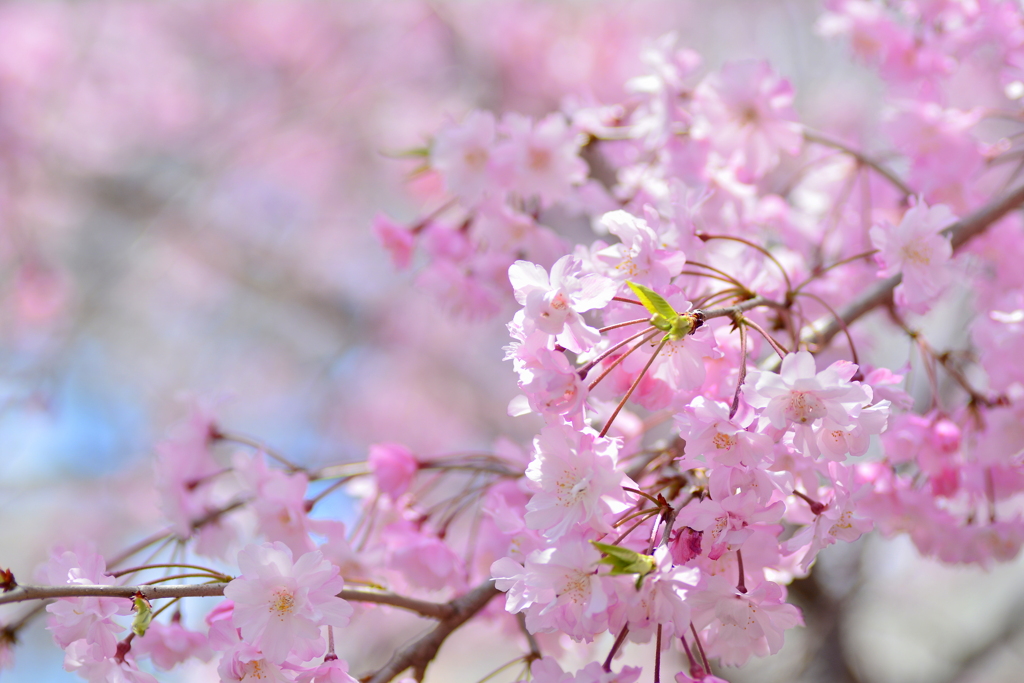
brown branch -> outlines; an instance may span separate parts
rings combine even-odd
[[[395,654],[387,664],[369,679],[369,683],[387,683],[407,669],[412,668],[416,680],[422,681],[427,666],[436,656],[439,649],[449,635],[483,608],[494,597],[499,594],[491,578],[472,590],[446,604],[451,611],[449,615],[441,620],[434,629]]]
[[[149,600],[191,597],[217,597],[223,595],[226,583],[202,584],[116,586],[108,585],[64,585],[54,586],[22,585],[6,593],[0,594],[0,604],[14,603],[32,600],[45,600],[68,597],[100,597],[129,599],[140,593]],[[442,620],[452,617],[454,613],[453,603],[438,603],[419,600],[391,593],[344,589],[337,596],[350,601],[388,605],[408,610],[426,617]]]
[[[722,308],[702,310],[700,312],[703,316],[705,320],[727,316],[731,318],[745,311],[762,306],[783,309],[787,308],[782,304],[771,300],[759,295],[732,306]]]
[[[876,160],[845,144],[821,133],[805,130],[804,137],[807,141],[836,149],[854,158],[859,164],[870,167],[887,180],[906,197],[916,194],[900,178]]]
[[[843,323],[848,326],[870,311],[890,301],[894,290],[901,282],[901,275],[897,274],[874,285],[841,311],[838,317],[830,317],[824,324],[820,321],[811,325],[802,336],[805,340],[817,342],[822,346],[826,346],[832,338],[841,331]],[[1008,193],[945,229],[942,234],[950,236],[954,252],[974,237],[982,233],[993,224],[1024,203],[1024,185],[1012,192]]]

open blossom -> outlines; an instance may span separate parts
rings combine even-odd
[[[949,237],[941,234],[942,230],[954,222],[956,218],[947,206],[941,205],[929,207],[922,201],[908,210],[897,226],[886,224],[871,228],[870,235],[873,246],[880,251],[876,256],[881,265],[880,276],[886,278],[902,272],[902,281],[894,293],[897,303],[914,312],[924,313],[952,280],[952,274],[947,265],[953,252]]]
[[[492,113],[485,111],[471,111],[461,124],[451,123],[443,127],[438,131],[430,150],[430,165],[441,174],[448,190],[457,195],[468,205],[476,204],[481,200],[493,179],[490,171],[492,164],[492,149],[495,141],[496,123]]]
[[[551,268],[550,276],[543,267],[526,261],[516,261],[508,270],[517,301],[524,306],[524,310],[517,314],[517,319],[521,319],[524,332],[528,334],[534,330],[540,330],[552,336],[564,347],[575,352],[580,352],[598,342],[600,338],[598,331],[584,323],[581,313],[608,305],[619,287],[613,281],[596,274],[579,275],[580,265],[569,254],[559,259]]]
[[[320,625],[346,626],[353,611],[350,604],[337,596],[344,584],[338,569],[317,552],[306,553],[293,563],[291,550],[281,542],[259,546],[251,545],[239,552],[238,561],[242,574],[227,585],[224,595],[235,603],[231,623],[240,630],[244,641],[260,649],[267,660],[282,663],[294,649],[311,657],[319,655],[311,645],[320,638]]]
[[[508,137],[497,145],[494,152],[497,173],[510,189],[524,196],[537,195],[545,206],[561,199],[571,192],[572,186],[583,182],[587,174],[587,164],[578,156],[582,138],[575,129],[569,126],[562,114],[552,114],[535,123],[525,116],[513,113],[503,116],[502,126]]]
[[[112,616],[129,614],[131,603],[123,598],[95,597],[60,598],[46,607],[51,616],[47,625],[56,642],[65,649],[73,642],[82,640],[84,644],[80,648],[83,654],[99,652],[110,658],[115,654],[117,635],[125,628],[111,620]],[[105,558],[94,552],[81,548],[76,551],[55,552],[40,573],[44,581],[52,585],[71,585],[86,586],[115,584],[115,579],[106,573]]]
[[[630,640],[634,642],[648,642],[658,628],[662,629],[663,643],[688,632],[690,621],[690,610],[686,600],[687,595],[699,585],[701,575],[700,570],[694,567],[675,566],[668,546],[662,545],[653,553],[657,568],[649,574],[645,575],[639,589],[631,582],[618,584],[618,597],[624,608],[620,613],[624,619],[621,626],[615,620],[609,625],[613,632],[621,630],[628,623]]]
[[[598,249],[594,254],[594,261],[604,265],[609,276],[617,279],[634,281],[660,291],[668,286],[671,279],[681,273],[686,261],[685,254],[677,249],[668,248],[647,221],[622,210],[614,210],[603,215],[599,221],[608,231],[620,239],[620,243],[605,247],[600,241],[595,245]]]
[[[736,171],[737,177],[743,182],[754,181],[779,164],[780,152],[797,153],[802,145],[802,133],[792,106],[793,90],[789,82],[779,77],[766,61],[749,60],[728,64],[719,71],[706,77],[694,91],[694,109],[697,117],[694,123],[694,137],[710,140],[714,150],[718,151]]]
[[[507,592],[506,608],[510,613],[526,612],[526,627],[533,633],[560,630],[577,640],[590,639],[608,629],[608,607],[614,596],[610,577],[596,571],[601,555],[592,545],[576,533],[562,538],[555,547],[532,551],[523,566],[508,557],[492,563],[491,570],[498,589]]]
[[[604,518],[606,514],[623,511],[627,507],[621,487],[630,481],[616,467],[617,441],[597,436],[591,429],[577,431],[565,425],[545,427],[535,441],[535,456],[525,474],[535,485],[536,493],[527,505],[526,523],[529,528],[543,531],[544,536],[551,539],[559,538],[579,523],[587,523],[600,530],[611,530]]]
[[[694,593],[690,597],[694,625],[699,629],[709,627],[707,645],[708,655],[720,657],[723,664],[739,666],[745,663],[751,654],[762,656],[777,653],[783,645],[785,630],[804,623],[798,608],[785,602],[782,586],[767,580],[745,593],[738,592],[735,585],[722,576],[710,576],[707,590]]]
[[[816,372],[815,358],[807,350],[789,354],[783,360],[779,374],[767,372],[750,372],[743,388],[745,398],[751,406],[764,409],[763,416],[778,430],[791,425],[810,426],[826,416],[839,425],[848,425],[872,399],[871,388],[851,380],[858,367],[846,361],[837,361],[821,372]]]
[[[280,664],[266,658],[260,650],[245,642],[239,642],[222,657],[218,670],[222,683],[292,683],[293,679],[285,671]]]
[[[680,428],[680,436],[686,440],[688,453],[706,458],[707,462],[736,467],[741,465],[756,466],[767,457],[771,449],[771,440],[766,435],[745,430],[755,418],[751,411],[744,411],[733,418],[729,417],[730,407],[721,402],[710,400],[698,395],[684,411],[675,417]]]

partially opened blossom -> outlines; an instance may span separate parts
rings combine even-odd
[[[463,562],[456,552],[436,533],[419,525],[403,520],[390,525],[383,530],[382,540],[386,547],[386,563],[388,567],[399,571],[409,584],[433,590],[438,590],[451,585],[460,585],[464,572]]]
[[[564,353],[547,348],[545,335],[534,333],[521,347],[516,368],[520,378],[519,385],[525,394],[510,407],[510,415],[520,415],[532,411],[548,417],[563,415],[569,420],[580,421],[588,388]]]
[[[419,469],[419,464],[412,452],[400,444],[386,443],[370,445],[368,460],[368,465],[376,480],[379,489],[393,500],[397,499],[408,490],[414,476]]]
[[[350,604],[337,596],[344,584],[338,570],[318,552],[306,553],[293,562],[291,550],[281,542],[259,546],[251,545],[239,552],[238,561],[242,574],[225,587],[225,596],[234,602],[232,624],[240,630],[244,641],[261,650],[267,661],[282,663],[293,650],[309,655],[301,659],[308,659],[319,654],[314,646],[320,639],[320,626],[329,625],[340,627],[347,625],[353,610]]]

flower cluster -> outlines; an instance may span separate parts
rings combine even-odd
[[[210,661],[221,681],[354,682],[348,666],[369,667],[357,636],[376,632],[391,609],[439,622],[361,680],[390,681],[409,669],[418,681],[446,638],[469,619],[487,619],[523,643],[522,677],[542,683],[636,683],[643,671],[613,661],[631,643],[655,643],[654,680],[661,680],[664,652],[676,651],[676,682],[719,682],[711,661],[732,667],[777,652],[804,617],[787,599],[787,585],[814,572],[821,552],[878,528],[884,534],[907,533],[921,552],[948,562],[986,565],[1015,557],[1024,543],[1024,375],[1017,351],[1024,351],[1024,224],[1011,210],[1024,204],[1014,171],[1022,151],[1009,139],[988,145],[979,130],[985,112],[949,107],[956,80],[987,69],[1001,83],[985,96],[1024,121],[1024,13],[1012,2],[943,3],[833,0],[817,25],[821,34],[850,37],[855,54],[878,70],[892,104],[884,119],[864,125],[892,136],[892,164],[848,142],[849,130],[816,131],[805,125],[791,81],[765,60],[744,60],[709,70],[671,34],[648,44],[622,101],[609,106],[581,96],[540,117],[477,110],[447,120],[415,156],[432,210],[409,227],[380,214],[372,228],[398,268],[417,268],[417,283],[469,318],[505,323],[511,339],[504,350],[519,395],[497,396],[509,415],[537,428],[521,445],[502,437],[491,448],[430,455],[392,440],[367,447],[364,461],[306,467],[252,439],[223,429],[205,408],[156,450],[155,493],[167,532],[110,562],[91,550],[57,551],[39,575],[45,586],[8,588],[48,598],[49,628],[65,655],[65,667],[88,680],[141,683],[188,660]],[[166,618],[154,601],[222,594],[202,626],[178,602]],[[929,325],[948,310],[967,334],[964,348],[939,348]],[[553,653],[565,652],[586,664],[570,674]],[[912,372],[927,378],[917,389],[903,378]],[[503,592],[504,610],[486,605]]]

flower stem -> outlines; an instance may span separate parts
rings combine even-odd
[[[632,394],[638,386],[641,380],[669,339],[667,334],[659,344],[646,364],[632,384],[627,392],[618,404],[601,431],[599,437],[605,437],[611,425]]]

